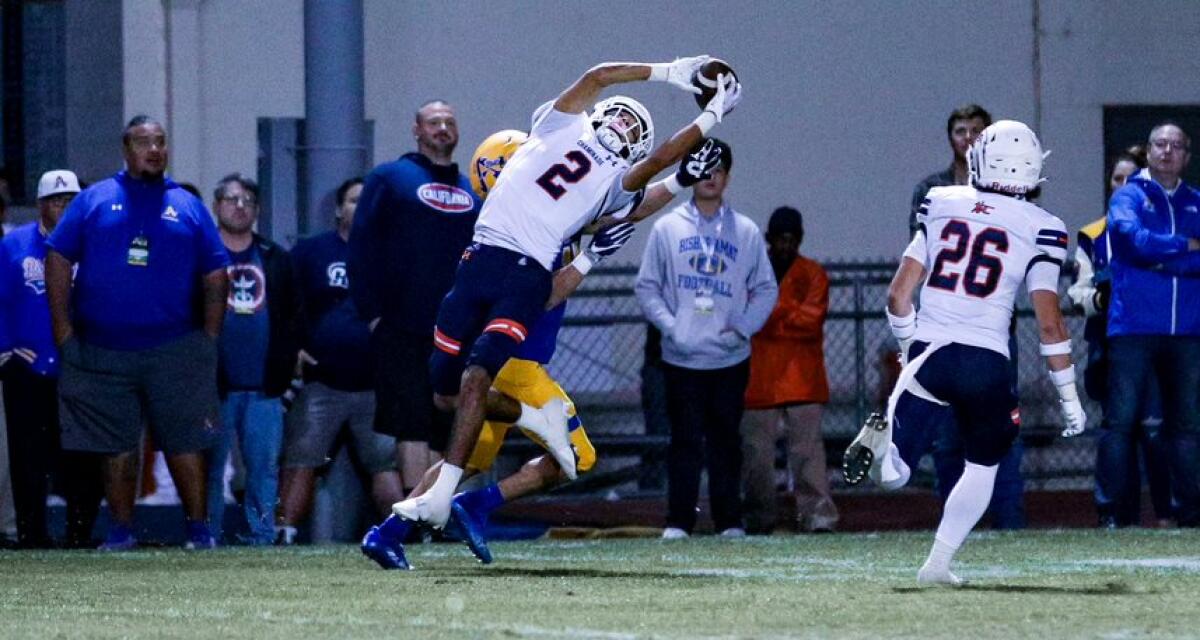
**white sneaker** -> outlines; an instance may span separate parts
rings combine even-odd
[[[673,527],[668,527],[663,529],[662,535],[662,539],[667,540],[671,540],[684,539],[689,537],[689,533],[682,529]]]
[[[392,512],[401,518],[413,522],[424,522],[438,529],[443,528],[448,520],[450,513],[450,504],[438,505],[431,500],[429,494],[424,494],[395,503],[392,507]]]
[[[927,585],[962,586],[966,582],[947,569],[936,569],[924,566],[918,571],[917,580],[919,584]]]
[[[554,398],[535,411],[533,416],[523,415],[515,424],[542,444],[553,457],[568,479],[573,480],[577,478],[576,459],[575,452],[570,440],[566,403],[560,398]]]
[[[746,533],[744,529],[739,527],[732,527],[721,531],[718,536],[725,538],[742,538],[746,537]]]

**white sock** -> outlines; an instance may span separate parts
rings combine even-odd
[[[435,504],[444,504],[449,505],[453,497],[454,492],[461,480],[463,473],[462,468],[443,461],[437,479],[428,492],[430,500]]]
[[[929,568],[948,569],[951,560],[970,532],[985,512],[992,496],[998,465],[984,466],[966,462],[963,473],[951,492],[945,504],[943,516],[936,533],[935,542],[925,566]]]

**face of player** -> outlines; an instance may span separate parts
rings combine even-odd
[[[707,200],[709,201],[721,199],[729,181],[729,174],[722,164],[712,170],[710,179],[699,182],[693,187],[694,195],[697,200]]]
[[[355,184],[346,191],[343,202],[338,208],[337,216],[339,229],[343,229],[348,230],[352,225],[357,204],[361,195],[363,184]]]
[[[37,204],[39,212],[39,219],[42,227],[47,231],[51,231],[55,229],[64,211],[77,194],[73,193],[64,193],[46,197],[38,200]]]
[[[609,125],[628,145],[635,143],[641,138],[641,124],[635,115],[627,111],[621,110]]]
[[[434,160],[444,159],[448,160],[457,144],[459,136],[454,109],[445,103],[437,102],[427,105],[421,109],[416,123],[413,128],[413,134],[418,144],[418,151]]]
[[[950,133],[950,142],[956,162],[965,162],[967,151],[971,144],[986,127],[984,120],[979,117],[964,119],[958,119],[953,122]]]
[[[227,184],[222,195],[217,199],[215,209],[219,227],[228,233],[234,235],[239,235],[249,233],[257,219],[258,213],[258,205],[256,197],[251,193],[243,188],[241,184],[235,181]]]
[[[1164,125],[1153,130],[1150,136],[1147,163],[1156,180],[1161,182],[1165,181],[1164,186],[1172,187],[1182,174],[1190,159],[1189,142],[1182,130],[1173,125]]]
[[[1137,165],[1128,159],[1117,162],[1114,166],[1110,178],[1109,188],[1111,193],[1119,189],[1125,184],[1129,177],[1138,171]]]
[[[124,146],[124,158],[128,172],[132,177],[143,180],[160,179],[164,174],[168,159],[168,150],[165,132],[158,123],[146,123],[132,128],[128,131]]]

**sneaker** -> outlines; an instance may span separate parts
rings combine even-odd
[[[412,569],[406,558],[403,547],[400,542],[387,539],[379,530],[379,526],[373,526],[362,539],[360,547],[361,552],[385,570],[408,570]]]
[[[451,515],[445,529],[447,534],[459,539],[466,544],[476,558],[483,564],[490,564],[493,560],[484,534],[486,522],[472,513],[463,501],[456,499],[451,504]]]
[[[842,466],[843,478],[848,485],[856,485],[866,478],[877,460],[882,460],[887,453],[891,442],[891,434],[883,414],[876,412],[869,416],[858,435],[844,452]]]
[[[516,424],[525,432],[539,442],[553,457],[568,479],[573,480],[577,479],[576,456],[570,438],[568,423],[569,419],[565,402],[560,398],[554,398],[537,410],[537,414],[541,419],[527,419],[523,416]]]
[[[690,534],[686,531],[680,528],[672,527],[667,527],[663,529],[661,538],[665,540],[675,540],[688,538]]]
[[[274,542],[276,546],[291,546],[296,544],[296,538],[298,534],[298,528],[289,526],[275,526],[276,537]]]
[[[393,513],[403,519],[412,522],[423,522],[439,529],[444,527],[450,516],[449,503],[443,506],[434,504],[428,492],[421,495],[395,503],[392,508]]]
[[[189,550],[198,550],[213,549],[217,547],[217,541],[210,531],[206,524],[202,522],[192,522],[190,521],[186,523],[187,534],[188,538],[184,545],[184,549]]]
[[[99,546],[98,550],[104,552],[116,552],[134,550],[137,546],[137,541],[130,530],[123,527],[112,527],[109,532],[104,543]]]
[[[727,538],[743,538],[747,535],[745,530],[739,527],[733,527],[722,530],[719,534],[720,537]]]

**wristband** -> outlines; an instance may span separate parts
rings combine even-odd
[[[684,188],[681,183],[680,183],[676,174],[672,174],[661,183],[672,196],[678,195]]]
[[[586,276],[596,263],[589,255],[586,250],[577,255],[570,265],[574,268],[582,275]]]
[[[693,122],[699,129],[702,136],[707,136],[708,131],[717,124],[718,120],[716,115],[712,112],[706,110],[697,117]]]
[[[1049,344],[1041,343],[1039,346],[1040,355],[1047,357],[1057,355],[1071,355],[1071,344],[1069,339],[1056,343]]]
[[[653,63],[648,65],[650,68],[650,73],[647,81],[666,82],[668,79],[670,63]]]
[[[902,316],[893,315],[886,306],[885,311],[892,333],[897,340],[901,341],[910,339],[915,335],[916,329],[916,313],[915,309],[911,309],[908,315]]]

